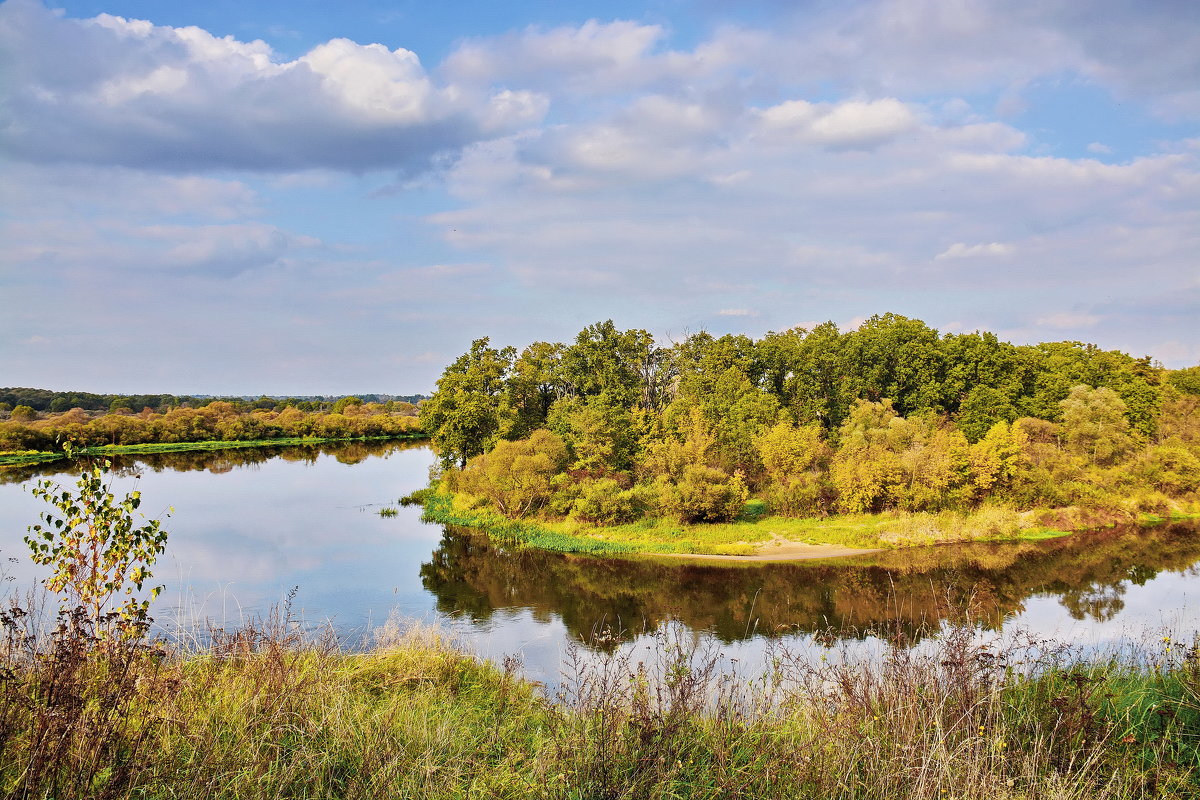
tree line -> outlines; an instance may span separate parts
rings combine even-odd
[[[37,388],[5,387],[0,389],[0,412],[8,412],[23,406],[35,412],[60,413],[76,408],[88,411],[140,411],[146,408],[162,412],[181,406],[198,408],[213,402],[228,402],[239,411],[262,409],[281,411],[290,405],[305,411],[328,411],[340,400],[355,399],[368,403],[417,405],[425,395],[390,395],[368,394],[337,396],[257,397],[221,397],[162,394],[101,394],[77,391],[57,391]]]
[[[535,342],[521,351],[480,339],[446,369],[419,415],[441,459],[446,486],[512,517],[534,515],[616,524],[649,515],[692,521],[726,521],[741,514],[747,498],[758,497],[775,513],[797,516],[901,510],[967,510],[991,501],[1024,507],[1102,505],[1133,513],[1132,504],[1160,510],[1196,494],[1200,474],[1200,368],[1169,371],[1150,360],[1080,342],[1013,345],[988,332],[942,335],[919,320],[885,313],[843,333],[832,323],[752,337],[699,333],[661,347],[646,330],[619,330],[610,320],[586,327],[569,343]]]
[[[286,404],[279,408],[259,408],[251,404],[236,405],[227,401],[212,401],[196,408],[185,406],[173,407],[161,412],[145,406],[139,414],[124,408],[96,415],[78,407],[61,414],[41,414],[28,407],[17,406],[0,425],[0,451],[59,450],[68,441],[76,447],[218,441],[251,441],[309,437],[333,439],[402,436],[420,432],[416,406],[408,402],[365,403],[358,397],[346,397],[328,405],[327,410],[305,410],[298,405]]]

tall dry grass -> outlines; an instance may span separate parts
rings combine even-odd
[[[366,651],[347,653],[328,635],[304,635],[285,613],[230,630],[208,631],[203,646],[137,642],[103,646],[80,620],[40,632],[12,610],[3,620],[8,636],[0,668],[0,792],[19,798],[669,798],[998,798],[1002,799],[1200,797],[1200,662],[1195,645],[1160,641],[1098,658],[1046,641],[987,641],[965,624],[915,646],[899,634],[870,651],[836,645],[805,652],[776,646],[763,666],[734,665],[680,627],[667,626],[641,647],[630,647],[609,633],[569,653],[558,695],[549,697],[519,676],[519,663],[495,666],[464,653],[435,629],[389,622]]]

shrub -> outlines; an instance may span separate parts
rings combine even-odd
[[[568,457],[567,449],[562,439],[549,431],[543,429],[534,432],[528,439],[513,442],[501,441],[491,452],[473,457],[456,477],[457,485],[464,491],[487,499],[505,516],[516,518],[536,511],[549,502],[554,492],[553,479],[565,468]]]
[[[623,490],[618,482],[610,478],[603,478],[580,484],[580,493],[572,508],[572,515],[579,520],[606,525],[624,524],[638,519],[645,509],[645,491],[641,486]]]
[[[665,512],[685,522],[727,522],[736,519],[750,494],[740,473],[731,476],[718,469],[692,464],[685,469],[682,480],[675,484],[664,484],[660,486],[660,502]]]

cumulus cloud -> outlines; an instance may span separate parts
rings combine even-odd
[[[281,61],[266,43],[220,38],[198,28],[173,28],[107,15],[88,20],[68,19],[48,10],[35,0],[10,0],[0,6],[0,50],[6,54],[8,123],[0,131],[0,142],[11,156],[34,162],[72,162],[180,171],[227,168],[280,171],[325,167],[352,170],[392,167],[412,171],[424,169],[437,154],[537,121],[545,111],[545,99],[523,89],[480,93],[434,83],[412,51],[334,38],[292,61]]]
[[[440,65],[426,67],[404,43],[372,44],[333,39],[286,60],[267,44],[108,16],[82,21],[51,12],[33,0],[0,4],[0,71],[6,76],[1,146],[10,160],[2,183],[5,290],[14,312],[0,319],[6,341],[45,339],[10,365],[29,377],[59,362],[61,383],[94,360],[94,380],[144,364],[168,364],[200,340],[220,364],[188,385],[147,385],[146,390],[262,390],[263,363],[327,381],[312,391],[340,391],[379,375],[381,365],[414,370],[395,350],[424,354],[420,375],[397,390],[429,389],[438,370],[478,335],[517,345],[538,338],[565,338],[595,318],[676,332],[711,325],[758,334],[806,320],[851,320],[891,309],[947,330],[992,329],[1031,341],[1080,330],[1110,346],[1194,360],[1200,232],[1200,147],[1185,141],[1132,147],[1108,129],[1103,139],[1123,154],[1122,163],[1062,156],[1037,130],[997,111],[997,97],[1017,107],[1038,101],[1027,87],[1060,79],[1106,90],[1137,118],[1197,119],[1197,16],[1192,6],[1101,0],[1084,11],[1072,0],[1009,3],[998,0],[866,0],[852,4],[774,4],[769,25],[723,24],[682,48],[669,26],[617,20],[521,29],[465,41]],[[90,319],[123,317],[133,308],[153,337],[113,330],[96,343]],[[309,384],[278,378],[278,391],[303,391]],[[47,323],[37,315],[52,303],[63,312]]]
[[[919,118],[912,108],[893,98],[886,98],[869,102],[853,100],[834,104],[815,104],[800,100],[791,100],[761,111],[761,126],[765,136],[811,142],[835,148],[870,148],[891,140],[917,127]]]

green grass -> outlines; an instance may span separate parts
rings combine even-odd
[[[422,433],[396,436],[376,437],[325,438],[317,437],[297,437],[262,440],[228,440],[189,442],[149,443],[122,445],[109,445],[94,447],[80,448],[74,451],[77,455],[98,456],[204,451],[275,446],[298,446],[348,441],[385,441],[428,438]],[[0,453],[0,467],[53,461],[67,457],[64,452],[25,451],[20,453]]]
[[[819,518],[795,518],[764,514],[765,506],[751,499],[747,511],[738,522],[682,524],[676,521],[648,518],[624,525],[596,526],[571,520],[546,521],[526,519],[512,520],[486,507],[474,507],[472,497],[424,489],[421,496],[428,521],[481,529],[495,538],[559,552],[605,555],[641,554],[752,555],[768,542],[782,541],[865,549],[883,549],[958,541],[1038,540],[1065,536],[1067,532],[1028,526],[1035,514],[1021,514],[1007,509],[984,507],[975,512],[851,514]]]
[[[62,453],[39,451],[9,451],[0,453],[0,466],[15,466],[28,465],[55,461],[66,456]]]

